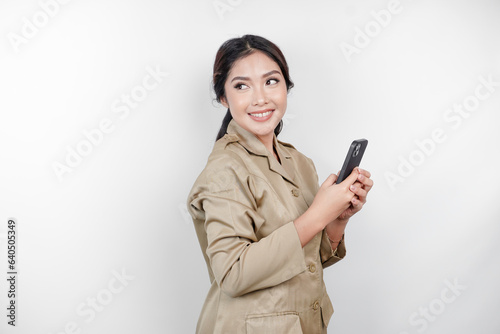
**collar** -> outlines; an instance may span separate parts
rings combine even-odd
[[[270,170],[274,171],[296,186],[299,186],[294,182],[295,173],[295,169],[293,165],[292,158],[287,148],[279,141],[278,141],[276,136],[273,132],[273,144],[276,149],[278,155],[281,162],[281,165],[267,149],[263,143],[252,133],[242,128],[233,118],[228,125],[227,130],[226,139],[230,142],[237,142],[240,144],[251,154],[267,158]]]

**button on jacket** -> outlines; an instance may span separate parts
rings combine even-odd
[[[317,174],[313,162],[289,144],[277,140],[275,134],[273,140],[280,163],[255,136],[231,120],[225,136],[216,142],[206,166],[197,179],[189,195],[187,204],[207,266],[211,285],[198,321],[196,333],[287,333],[326,333],[326,328],[333,313],[333,308],[323,281],[323,269],[342,259],[346,253],[343,239],[334,251],[331,246],[325,231],[319,232],[307,245],[302,248],[293,220],[303,214],[311,204],[319,187]]]

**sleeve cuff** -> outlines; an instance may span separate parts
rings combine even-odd
[[[344,238],[345,234],[343,235],[341,240],[336,248],[337,249],[332,249],[330,241],[326,233],[326,230],[323,230],[322,234],[322,238],[320,248],[320,254],[323,268],[326,268],[334,264],[344,258],[346,254],[345,242]]]

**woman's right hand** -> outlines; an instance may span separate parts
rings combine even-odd
[[[310,207],[300,216],[294,220],[294,224],[297,230],[302,247],[303,247],[319,232],[325,228],[328,224],[336,219],[350,206],[351,202],[355,195],[350,189],[350,186],[356,182],[359,173],[356,167],[351,174],[340,184],[336,184],[337,174],[331,174],[323,183],[320,187]]]
[[[308,210],[314,211],[314,215],[322,222],[323,227],[340,216],[350,205],[352,200],[355,195],[350,189],[350,186],[356,182],[359,172],[356,167],[351,174],[342,182],[338,184],[335,183],[338,176],[335,174],[330,174],[320,187],[309,209]]]

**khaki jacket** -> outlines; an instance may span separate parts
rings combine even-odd
[[[317,174],[313,162],[289,144],[273,139],[281,165],[256,137],[232,120],[228,125],[227,134],[216,142],[205,168],[196,180],[188,197],[188,206],[208,269],[211,285],[198,321],[196,333],[287,333],[326,333],[326,328],[333,313],[333,308],[323,281],[323,269],[342,259],[346,252],[343,239],[334,251],[323,229],[302,249],[293,221],[310,206],[319,187]]]

